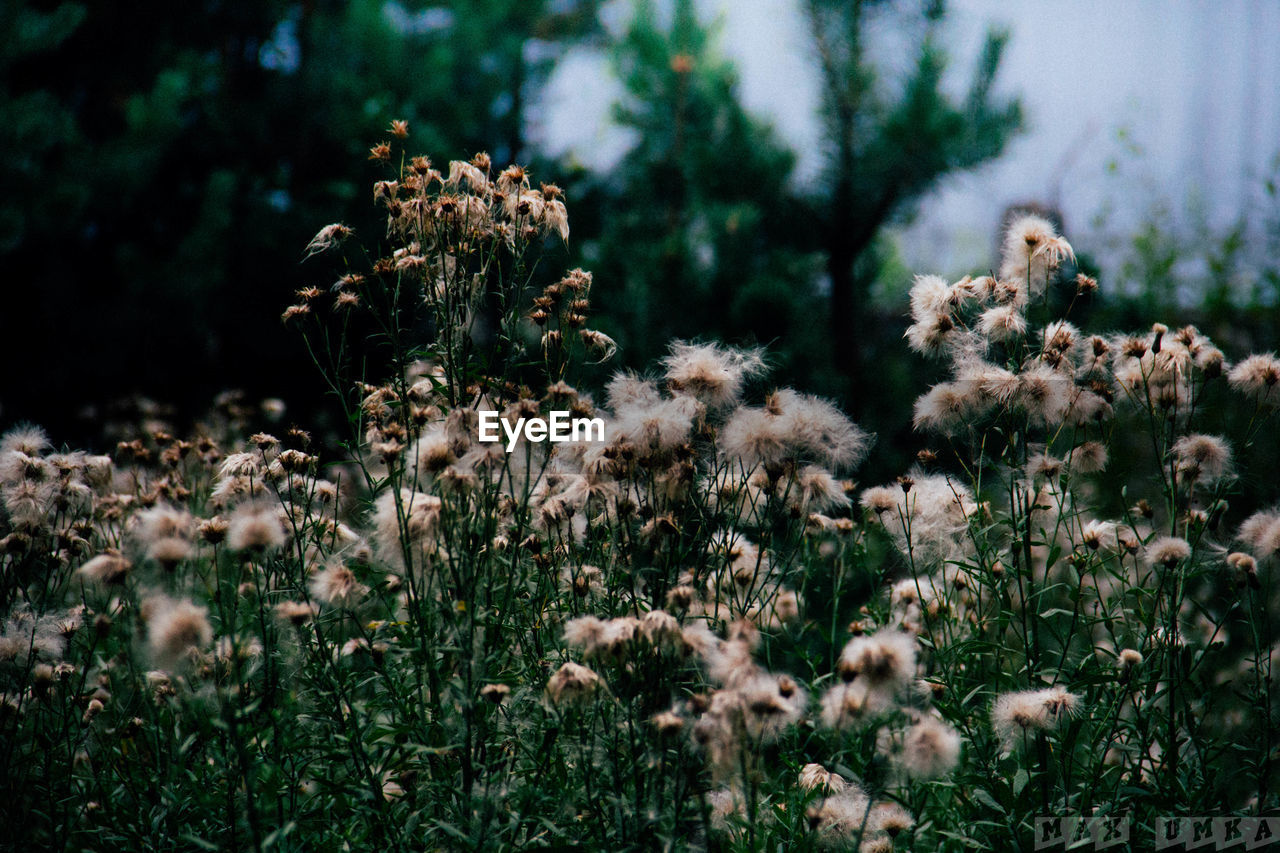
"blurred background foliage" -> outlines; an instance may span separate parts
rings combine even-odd
[[[172,406],[178,420],[195,416],[224,388],[286,398],[298,423],[314,423],[323,411],[321,386],[297,339],[279,328],[279,313],[300,286],[327,286],[318,265],[302,264],[303,247],[323,223],[346,221],[370,244],[383,229],[368,190],[377,173],[366,156],[394,118],[410,121],[410,146],[443,161],[486,149],[499,165],[517,159],[567,189],[572,231],[568,262],[594,271],[598,326],[622,343],[622,364],[643,370],[676,336],[768,345],[776,379],[833,397],[880,438],[879,452],[863,472],[869,481],[889,478],[910,463],[910,403],[931,377],[901,341],[908,271],[887,235],[943,177],[996,159],[1024,124],[1021,103],[992,94],[1007,36],[989,31],[957,96],[942,80],[950,59],[941,35],[944,3],[806,0],[800,4],[823,89],[821,123],[825,169],[818,181],[793,181],[796,154],[742,104],[735,67],[717,47],[717,29],[690,0],[633,0],[625,26],[612,32],[600,24],[598,0],[393,0],[156,4],[4,1],[0,122],[0,255],[6,287],[0,318],[0,422],[42,422],[59,441],[94,447],[111,402],[141,394]],[[1272,183],[1266,228],[1187,234],[1156,209],[1136,235],[1122,235],[1121,267],[1102,271],[1103,291],[1088,307],[1093,328],[1140,328],[1156,318],[1199,324],[1234,356],[1276,346],[1280,225]],[[607,50],[625,92],[614,115],[635,142],[616,168],[602,175],[534,151],[524,135],[555,62],[580,44]],[[889,19],[909,53],[893,72],[876,66],[867,47],[870,18]]]

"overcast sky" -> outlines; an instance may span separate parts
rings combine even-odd
[[[1074,241],[1102,243],[1104,233],[1122,233],[1160,200],[1182,217],[1199,208],[1218,224],[1231,221],[1256,200],[1280,147],[1280,3],[1242,0],[1057,0],[953,0],[946,25],[955,85],[963,84],[988,25],[1006,26],[1013,34],[999,78],[1000,91],[1023,94],[1029,127],[999,161],[976,172],[950,178],[928,201],[900,242],[907,263],[930,263],[946,272],[988,264],[992,232],[1005,204],[1032,200],[1059,204]],[[812,180],[820,165],[817,145],[818,82],[797,0],[703,0],[702,11],[723,21],[719,48],[739,66],[741,100],[800,153],[798,181]],[[553,151],[572,154],[594,167],[606,168],[625,152],[629,139],[609,122],[609,105],[622,94],[602,56],[578,49],[563,60],[548,92],[547,109],[533,131]],[[616,0],[603,13],[610,28],[624,25],[629,3]],[[896,48],[891,33],[879,33],[878,50],[891,60]]]

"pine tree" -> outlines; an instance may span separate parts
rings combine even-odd
[[[635,143],[616,170],[595,188],[601,199],[596,225],[581,226],[607,309],[604,321],[618,338],[629,363],[642,365],[663,352],[669,339],[706,336],[747,343],[783,343],[774,353],[784,359],[783,373],[811,370],[797,325],[817,302],[815,257],[801,247],[805,206],[790,184],[795,158],[769,127],[749,114],[738,101],[733,64],[716,54],[713,29],[699,22],[692,0],[675,0],[668,28],[659,27],[654,3],[642,0],[613,57],[627,96],[616,110],[616,119],[634,134]]]
[[[913,12],[914,4],[852,0],[805,0],[804,9],[809,23],[823,81],[823,120],[830,156],[824,194],[814,199],[822,226],[822,240],[830,286],[829,326],[834,364],[847,383],[846,399],[856,414],[864,403],[859,382],[864,381],[869,287],[878,270],[872,244],[887,223],[910,212],[912,204],[947,174],[968,169],[997,156],[1022,122],[1019,101],[996,98],[991,91],[1008,34],[989,31],[963,101],[956,102],[945,94],[941,84],[948,57],[939,40],[938,28],[944,16],[944,3],[936,0]],[[899,31],[917,34],[914,66],[896,88],[867,57],[867,26],[873,15],[894,15]]]

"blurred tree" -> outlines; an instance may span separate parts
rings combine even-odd
[[[616,116],[636,141],[616,170],[597,186],[599,210],[574,221],[580,249],[607,293],[608,318],[630,364],[643,365],[662,352],[669,337],[703,336],[770,344],[779,377],[838,396],[859,415],[887,401],[864,383],[868,354],[900,343],[869,302],[870,287],[894,259],[876,239],[894,218],[908,216],[914,203],[943,176],[995,157],[1022,121],[1019,103],[997,99],[990,93],[1006,37],[989,32],[965,97],[957,103],[943,91],[946,54],[939,44],[943,5],[843,0],[804,0],[801,7],[810,27],[822,89],[822,118],[829,155],[825,176],[812,187],[798,187],[793,179],[794,155],[739,103],[733,64],[715,53],[714,30],[699,20],[693,0],[675,0],[669,6],[638,0],[628,29],[615,48],[615,62],[626,92]],[[881,71],[866,45],[868,18],[890,18],[891,32],[911,45],[905,71],[896,75]],[[899,359],[876,369],[880,384],[906,370]],[[657,23],[669,7],[669,26]]]
[[[804,9],[810,25],[823,83],[823,118],[830,155],[824,195],[818,199],[830,295],[829,320],[835,366],[848,382],[848,401],[855,412],[863,403],[858,383],[865,381],[862,344],[867,332],[867,294],[878,265],[870,251],[877,235],[893,217],[908,214],[911,205],[948,173],[973,167],[998,155],[1023,120],[1019,102],[995,98],[991,90],[1007,38],[1005,33],[989,31],[965,98],[957,103],[944,93],[942,84],[947,55],[938,42],[938,27],[946,11],[942,0],[920,3],[895,3],[890,0],[805,0]],[[895,16],[895,30],[915,40],[913,65],[896,87],[870,60],[867,35],[869,21],[875,14]]]
[[[280,333],[276,317],[294,289],[314,282],[312,268],[299,266],[303,247],[321,224],[343,218],[368,235],[382,230],[365,190],[374,173],[362,165],[367,147],[385,135],[390,119],[410,120],[411,148],[444,158],[488,148],[499,162],[524,155],[524,108],[568,43],[596,32],[596,0],[457,0],[432,4],[402,0],[229,3],[213,0],[168,5],[99,0],[87,4],[5,1],[0,143],[3,147],[0,260],[9,273],[5,309],[0,316],[0,356],[12,369],[1,393],[4,420],[26,417],[44,422],[66,437],[67,400],[104,399],[137,390],[196,408],[227,383],[272,395],[307,375],[305,367],[280,377],[276,366],[298,359],[297,341]]]
[[[782,374],[814,372],[812,338],[795,332],[816,306],[817,258],[803,247],[807,208],[788,185],[795,159],[768,127],[750,116],[735,97],[736,77],[732,64],[714,53],[712,32],[698,20],[693,0],[674,0],[668,27],[661,27],[655,3],[639,0],[628,28],[614,49],[614,61],[627,96],[615,109],[616,119],[633,134],[635,142],[616,170],[598,179],[599,209],[584,205],[574,223],[581,247],[602,288],[607,288],[605,328],[618,339],[630,364],[645,365],[664,352],[669,338],[716,337],[744,343],[784,341],[772,354],[783,359]]]

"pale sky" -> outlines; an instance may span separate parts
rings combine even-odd
[[[1179,217],[1197,208],[1219,225],[1233,220],[1255,203],[1280,149],[1280,3],[1242,0],[1018,0],[953,0],[946,26],[955,85],[962,86],[989,24],[1007,26],[1012,32],[997,90],[1023,95],[1029,127],[1000,160],[977,172],[951,177],[922,205],[920,217],[899,239],[908,264],[929,264],[946,273],[988,264],[994,228],[1005,205],[1022,201],[1057,202],[1064,214],[1070,238],[1102,255],[1107,240],[1131,227],[1157,201],[1168,203]],[[750,110],[771,123],[800,156],[797,181],[813,180],[819,168],[818,82],[797,0],[702,0],[706,17],[720,16],[723,26],[718,47],[737,64],[741,81],[739,96]],[[623,93],[602,56],[578,48],[561,63],[547,94],[547,111],[531,131],[551,152],[569,154],[605,170],[624,153],[630,140],[609,122],[609,105]],[[873,48],[889,62],[901,54],[891,31],[874,35]],[[606,25],[623,26],[630,4],[616,0],[605,9]]]

